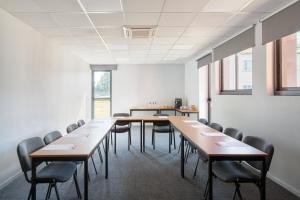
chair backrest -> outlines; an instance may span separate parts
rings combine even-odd
[[[113,117],[128,117],[131,115],[127,113],[115,113],[114,112]],[[119,121],[115,124],[119,126],[124,126],[129,125],[129,122],[121,122]]]
[[[237,129],[233,128],[227,128],[224,130],[224,134],[225,134],[240,141],[241,141],[243,137],[243,133]]]
[[[199,122],[205,125],[208,125],[209,124],[207,120],[203,118],[198,119]]]
[[[223,128],[220,124],[216,123],[211,123],[209,126],[214,129],[220,132],[224,131],[223,130]]]
[[[77,129],[78,127],[77,123],[72,123],[74,124],[69,124],[71,125],[67,126],[66,130],[68,134],[69,133]]]
[[[32,169],[31,160],[30,154],[45,146],[44,142],[43,141],[40,137],[34,137],[24,140],[18,144],[17,149],[17,153],[22,170],[24,173],[27,181],[27,175],[26,173]]]
[[[44,141],[46,145],[47,145],[58,139],[62,137],[62,134],[58,131],[54,131],[49,133],[44,137]]]
[[[270,143],[259,137],[251,136],[246,136],[243,141],[245,143],[260,150],[264,152],[268,155],[266,159],[266,170],[268,171],[270,167],[274,152],[274,148],[273,144]],[[257,169],[260,170],[262,169],[262,162],[260,161],[247,161],[248,164]]]
[[[156,126],[168,126],[171,124],[167,121],[162,121],[160,122],[154,122],[153,125]],[[153,116],[169,116],[169,114],[163,113],[164,114],[160,113],[156,113],[158,114],[154,114]]]
[[[77,124],[79,128],[80,127],[82,126],[86,123],[85,122],[84,120],[78,120]]]

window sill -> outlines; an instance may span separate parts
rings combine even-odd
[[[236,90],[232,91],[222,91],[221,90],[220,95],[252,95],[252,90]]]
[[[274,95],[277,96],[300,96],[300,90],[284,90],[280,91],[274,91]]]

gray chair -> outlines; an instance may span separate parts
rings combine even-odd
[[[202,118],[198,119],[199,122],[205,125],[208,125],[209,123],[206,119]]]
[[[216,123],[211,123],[209,126],[214,129],[220,132],[223,132],[223,128],[220,124]]]
[[[237,129],[233,128],[226,128],[223,133],[226,134],[226,135],[236,139],[240,141],[241,141],[243,137],[243,133]]]
[[[75,130],[79,127],[77,123],[72,123],[74,124],[69,124],[71,125],[67,126],[66,130],[68,134]]]
[[[79,119],[77,123],[78,127],[84,126],[82,125],[85,125],[85,121],[81,119],[80,121]]]
[[[57,183],[67,182],[73,175],[74,183],[75,181],[76,190],[78,198],[81,198],[81,195],[77,180],[76,169],[76,165],[72,162],[51,162],[51,163],[37,169],[36,176],[36,183],[39,184],[44,183],[48,183],[48,189],[46,195],[47,200],[50,198],[52,189],[54,187],[57,199],[60,199],[57,187]],[[18,144],[17,148],[17,152],[20,164],[26,180],[28,183],[32,183],[31,177],[29,176],[32,169],[31,160],[30,154],[36,151],[45,146],[45,145],[41,138],[37,137],[33,137],[25,140]],[[29,200],[32,195],[32,186],[27,198]],[[43,165],[41,162],[37,165]]]
[[[58,139],[62,137],[62,134],[58,131],[54,131],[49,133],[45,136],[44,137],[44,141],[46,145],[47,145]]]
[[[171,126],[170,122],[166,121],[161,121],[163,122],[155,122],[153,123],[152,134],[152,141],[153,149],[155,149],[155,133],[169,133],[169,146],[171,146],[174,141],[174,149],[176,149],[176,144],[175,131],[173,127]],[[152,116],[170,116],[167,114],[163,114],[159,113],[161,114],[155,114]],[[169,148],[169,153],[172,153],[170,152],[171,148]],[[171,141],[174,140],[173,142]]]
[[[243,199],[240,191],[240,183],[253,183],[260,189],[261,182],[260,181],[260,175],[262,168],[262,162],[256,161],[245,161],[241,162],[231,161],[220,161],[213,164],[213,174],[221,180],[230,183],[234,183],[236,187],[233,198],[234,200],[237,194],[240,199]],[[271,163],[274,151],[274,146],[270,143],[261,138],[253,136],[248,136],[244,138],[243,142],[268,154],[266,161],[266,172],[269,170]]]
[[[131,124],[128,122],[122,122],[118,121],[117,123],[116,121],[116,126],[114,126],[111,130],[111,142],[113,141],[112,138],[112,133],[114,133],[115,135],[115,139],[114,143],[115,147],[114,149],[114,153],[116,153],[116,134],[118,133],[128,133],[128,150],[130,150],[131,140]],[[127,113],[115,113],[114,112],[113,117],[128,117],[131,116]]]

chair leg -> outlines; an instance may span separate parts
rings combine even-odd
[[[60,200],[59,193],[58,194],[57,184],[55,183],[54,185],[55,191],[57,198],[57,200]],[[50,190],[50,192],[51,192],[51,191]]]
[[[82,198],[80,190],[78,183],[76,174],[74,174],[73,177],[75,185],[78,198],[81,199]]]
[[[130,145],[132,144],[131,139],[131,127],[129,130],[129,133]]]
[[[203,197],[204,200],[206,200],[208,196],[208,189],[209,181],[207,180],[205,189]]]
[[[200,156],[198,156],[197,162],[194,172],[193,178],[195,178],[197,173],[198,163],[199,165]]]
[[[94,160],[92,155],[91,158],[94,168],[96,174],[98,174]]]
[[[103,160],[100,146],[98,146],[97,150],[98,148],[98,152],[101,163],[103,163]]]
[[[177,151],[178,155],[180,153],[181,145],[179,144],[178,153]]]
[[[47,192],[45,198],[45,200],[48,200],[49,198],[49,194],[51,186],[51,184],[49,182]]]
[[[188,158],[191,148],[188,144],[186,154],[185,163],[187,163]]]
[[[171,153],[171,147],[172,139],[172,135],[173,134],[169,133],[169,153]]]
[[[176,149],[176,142],[175,135],[175,131],[174,130],[172,131],[174,144],[174,149]]]
[[[113,145],[113,135],[111,131],[110,135],[111,133],[111,145]]]
[[[153,130],[153,148],[155,151],[155,132]]]
[[[32,191],[32,185],[28,194],[27,200],[30,200],[31,199]]]
[[[128,133],[128,151],[130,151],[130,130]]]
[[[233,199],[234,200],[235,200],[235,198],[236,194],[237,194],[240,200],[243,200],[240,190],[240,184],[237,182],[235,182],[236,190],[235,188],[235,193]]]

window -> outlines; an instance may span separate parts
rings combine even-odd
[[[252,48],[248,49],[238,53],[222,59],[220,63],[221,81],[221,94],[251,94],[252,86]]]
[[[275,67],[275,93],[279,95],[300,95],[300,32],[298,32],[293,34],[286,36],[275,42],[275,46],[274,50],[275,54],[275,63],[274,61]]]
[[[106,117],[111,116],[111,71],[93,71],[92,94],[92,117],[93,119],[97,119]]]

